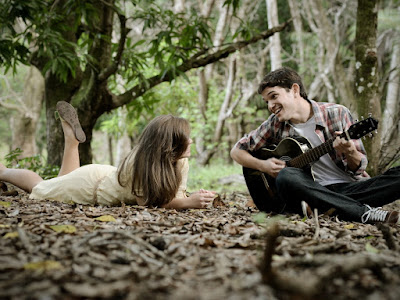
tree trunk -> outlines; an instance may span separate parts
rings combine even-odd
[[[111,135],[109,134],[106,135],[106,136],[108,147],[107,146],[109,162],[110,165],[114,165],[114,161],[113,146],[113,139]]]
[[[384,134],[382,137],[382,145],[378,170],[378,173],[385,171],[390,165],[398,160],[400,156],[400,116],[399,111],[400,107],[399,103],[400,85],[400,72],[399,68],[400,64],[400,45],[396,43],[393,47],[387,91],[386,104],[381,122],[382,132]]]
[[[79,149],[81,165],[87,164],[92,162],[92,153],[91,144],[93,133],[93,129],[98,118],[104,113],[109,111],[113,108],[112,103],[112,97],[107,87],[107,78],[101,80],[100,77],[103,71],[109,66],[111,58],[111,45],[109,40],[95,37],[102,36],[112,36],[113,13],[113,7],[100,1],[97,7],[98,16],[99,32],[93,34],[96,41],[95,46],[90,49],[89,55],[97,59],[87,65],[84,73],[77,69],[76,78],[68,78],[67,82],[61,82],[59,78],[52,74],[46,75],[46,103],[47,127],[47,136],[48,164],[53,165],[58,165],[61,163],[63,148],[63,140],[62,129],[60,123],[54,119],[54,112],[57,101],[63,100],[71,103],[77,110],[81,125],[85,132],[86,136],[86,141],[80,145]],[[72,41],[77,38],[72,34],[66,38]]]
[[[375,117],[380,119],[381,115],[381,111],[379,98],[377,94],[378,81],[377,74],[377,55],[376,44],[377,28],[378,6],[378,0],[358,0],[356,34],[355,47],[356,69],[355,88],[354,92],[357,103],[358,112],[359,116],[365,116],[373,112]],[[380,143],[367,139],[364,143],[369,159],[369,163],[367,171],[373,176],[377,174],[379,158]],[[377,138],[380,141],[380,132]]]
[[[227,22],[228,24],[229,12],[229,7],[228,5],[224,5],[225,0],[216,0],[218,5],[219,12],[219,16],[213,40],[213,46],[214,46],[216,50],[222,43],[224,39],[224,30],[226,27]],[[209,80],[212,76],[213,71],[214,67],[214,64],[211,64],[206,67],[206,79]]]
[[[279,33],[275,33],[271,38],[270,40],[271,46],[270,50],[271,70],[272,71],[282,67],[281,53],[282,51],[281,46],[280,37]],[[276,0],[266,0],[267,9],[268,27],[268,28],[272,28],[278,25],[279,24],[278,15],[277,3]]]
[[[45,98],[46,112],[47,126],[46,130],[47,144],[48,155],[47,164],[52,166],[61,165],[64,144],[63,137],[62,128],[59,120],[56,120],[55,115],[55,111],[57,102],[62,100],[65,101],[70,102],[74,92],[78,87],[77,82],[71,79],[66,83],[62,82],[52,74],[47,74],[45,81]]]
[[[22,157],[30,157],[37,154],[37,149],[35,135],[36,137],[37,126],[40,116],[44,94],[44,79],[37,67],[31,66],[26,78],[22,100],[23,108],[22,113],[16,115],[13,119],[13,128],[12,139],[13,149],[18,148],[22,149],[23,151]]]
[[[131,150],[132,148],[131,144],[131,140],[126,131],[124,129],[122,134],[118,139],[117,143],[116,156],[116,166],[119,166],[120,164],[126,156]],[[124,128],[124,124],[126,121],[127,110],[125,109],[119,109],[118,112],[119,124],[120,128]]]
[[[299,5],[298,0],[288,0],[291,15],[293,19],[294,31],[295,29],[298,51],[298,56],[299,54],[298,63],[300,71],[302,73],[305,66],[304,53],[303,32],[303,28],[302,21],[299,9]]]
[[[13,90],[6,77],[3,76],[7,87],[9,91],[9,95],[1,98],[0,105],[8,109],[18,112],[13,116],[10,119],[12,131],[12,139],[10,147],[10,151],[18,148],[24,151],[19,158],[30,157],[37,154],[37,149],[35,137],[40,116],[44,93],[44,80],[38,69],[33,66],[31,66],[26,76],[23,93],[22,97]]]

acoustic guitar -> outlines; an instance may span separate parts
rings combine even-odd
[[[271,145],[249,153],[257,158],[265,160],[274,157],[284,161],[288,167],[302,168],[308,171],[312,174],[312,168],[311,163],[318,160],[322,156],[334,150],[333,145],[334,137],[328,140],[317,147],[313,148],[308,140],[303,137],[289,137],[282,140],[276,145]],[[275,184],[275,178],[265,173],[249,168],[243,167],[243,173],[248,189],[253,200],[258,209],[269,212],[270,211],[281,212],[284,208],[282,203],[278,200]],[[347,140],[354,139],[358,139],[368,134],[377,129],[378,121],[371,117],[368,118],[351,125],[349,129],[339,136]]]

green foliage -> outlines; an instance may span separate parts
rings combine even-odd
[[[20,159],[20,155],[24,152],[20,148],[16,148],[5,156],[6,165],[8,168],[27,169],[32,171],[40,175],[44,179],[49,179],[57,176],[59,171],[59,167],[55,166],[47,166],[43,164],[42,159],[40,155],[36,155],[31,157],[27,157]]]
[[[220,183],[219,179],[233,175],[242,175],[242,169],[240,165],[234,164],[228,164],[221,160],[215,160],[209,165],[205,166],[201,166],[197,165],[194,161],[190,162],[189,174],[188,183],[188,192],[194,192],[203,189],[211,190],[215,191],[219,193],[237,191],[247,191],[247,187],[244,183],[224,184]]]
[[[18,63],[22,63],[26,64],[28,61],[28,56],[30,52],[26,44],[22,43],[18,38],[22,35],[16,32],[13,25],[15,19],[20,18],[24,21],[31,18],[31,11],[39,6],[41,1],[19,0],[6,0],[2,2],[0,9],[0,65],[5,67],[6,73],[11,67],[15,73]]]
[[[287,220],[285,219],[287,218],[283,215],[275,215],[271,217],[271,216],[266,213],[261,211],[252,217],[253,221],[258,224],[261,225],[265,226],[267,228],[279,221]]]
[[[379,20],[378,25],[378,31],[382,32],[382,31],[390,29],[397,29],[398,32],[400,28],[399,26],[400,22],[400,13],[399,9],[387,8],[385,9],[379,10],[378,17]]]
[[[27,64],[29,60],[42,61],[43,65],[42,73],[45,73],[48,69],[65,82],[70,74],[74,76],[78,62],[75,51],[75,44],[67,39],[71,30],[66,21],[68,14],[68,9],[59,5],[55,5],[51,2],[47,1],[13,0],[6,0],[0,9],[0,30],[1,34],[0,53],[0,65],[4,65],[7,71],[11,66],[14,71],[18,63],[22,63]],[[25,28],[16,32],[14,25],[18,19],[23,21]],[[34,53],[30,52],[33,46],[37,49]],[[71,4],[68,0],[66,5]]]
[[[232,6],[234,11],[234,12],[239,8],[240,4],[240,0],[225,0],[223,6]]]
[[[155,116],[158,110],[157,107],[164,107],[159,105],[160,103],[160,98],[156,97],[152,91],[150,91],[146,94],[125,106],[127,112],[126,114],[122,108],[112,111],[109,115],[102,117],[99,121],[100,126],[99,129],[112,135],[117,138],[126,132],[132,136],[139,134],[147,123]],[[159,113],[161,114],[168,113],[164,111]]]
[[[212,43],[210,28],[207,23],[207,20],[203,18],[197,13],[190,14],[189,16],[182,14],[176,14],[172,11],[164,8],[155,4],[149,6],[147,2],[144,7],[140,7],[132,18],[144,20],[143,32],[149,29],[157,31],[154,37],[148,42],[149,47],[146,51],[147,57],[152,59],[152,65],[161,71],[160,73],[162,78],[166,77],[173,78],[181,75],[185,77],[186,75],[179,70],[177,67],[194,54],[207,48],[211,47]],[[138,56],[132,56],[132,62],[140,65],[141,63]],[[142,40],[137,43],[143,43]]]

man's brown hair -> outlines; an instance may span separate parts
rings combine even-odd
[[[292,69],[287,67],[282,67],[271,72],[266,75],[263,79],[259,85],[258,92],[260,95],[264,90],[265,88],[278,86],[289,90],[291,89],[294,83],[298,84],[300,88],[300,94],[304,99],[308,99],[306,91],[303,85],[302,80],[298,73]]]

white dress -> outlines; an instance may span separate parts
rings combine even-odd
[[[122,203],[133,205],[137,203],[137,198],[131,193],[131,183],[124,187],[119,184],[117,168],[113,166],[96,164],[89,164],[81,167],[65,175],[51,179],[42,181],[34,187],[29,197],[31,199],[45,200],[44,199],[70,203],[74,203],[90,205],[118,206]],[[183,158],[178,161],[182,174],[182,181],[175,198],[185,198],[186,194],[187,180],[189,168],[188,158]]]

